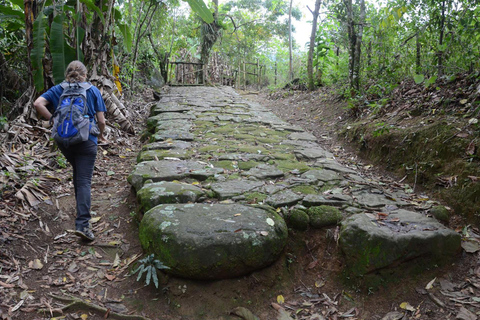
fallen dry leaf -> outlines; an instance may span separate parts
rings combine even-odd
[[[43,265],[41,261],[39,260],[41,259],[35,259],[32,261],[30,261],[28,265],[30,269],[39,270],[41,270],[43,267]]]

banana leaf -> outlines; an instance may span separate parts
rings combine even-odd
[[[75,49],[69,46],[66,42],[63,31],[64,13],[57,15],[53,20],[51,27],[50,36],[50,49],[52,57],[53,67],[52,74],[53,72],[54,83],[58,84],[62,82],[64,78],[64,73],[67,66],[70,62],[76,59],[76,53]]]
[[[129,26],[126,24],[119,22],[117,22],[117,26],[118,26],[122,34],[123,38],[123,42],[128,53],[130,53],[132,48],[132,43],[133,41]]]
[[[89,10],[94,11],[95,11],[101,20],[103,25],[105,25],[105,21],[103,15],[103,14],[99,7],[95,5],[94,1],[90,0],[80,0],[80,2],[86,5]]]
[[[24,22],[25,20],[25,16],[24,12],[19,10],[15,10],[9,7],[5,6],[0,6],[0,16],[2,16],[2,20],[5,19],[10,18],[19,20]]]
[[[186,0],[190,6],[192,10],[198,14],[206,23],[212,23],[214,20],[212,12],[210,11],[203,0]]]

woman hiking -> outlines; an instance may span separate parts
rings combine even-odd
[[[59,118],[54,116],[58,113],[58,109],[70,98],[62,96],[70,87],[87,88],[85,96],[86,103],[88,107],[80,117],[85,117],[90,123],[88,131],[82,141],[69,143],[69,141],[62,142],[62,139],[55,139],[60,150],[67,160],[72,165],[73,171],[73,182],[75,194],[76,206],[75,234],[83,240],[91,241],[95,238],[89,222],[91,218],[90,210],[91,206],[91,184],[97,152],[97,146],[98,142],[107,143],[103,135],[106,123],[104,114],[106,111],[106,107],[99,90],[94,86],[86,82],[87,74],[87,70],[84,64],[79,61],[72,61],[68,66],[65,72],[65,82],[51,88],[35,100],[34,105],[39,115],[46,119],[52,119],[52,112],[56,121]],[[95,118],[98,125],[98,130],[91,130],[92,126],[96,129]],[[59,125],[54,123],[54,129]],[[54,136],[57,133],[52,130]]]

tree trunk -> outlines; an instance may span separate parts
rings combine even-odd
[[[197,72],[197,81],[201,82],[203,83],[205,79],[210,53],[211,50],[217,40],[219,35],[219,31],[221,27],[218,22],[218,0],[213,0],[214,10],[215,10],[213,14],[214,20],[212,23],[203,23],[202,28],[201,44],[200,61],[203,64]]]
[[[360,0],[360,12],[357,35],[356,34],[355,43],[354,68],[353,73],[353,81],[354,89],[359,93],[360,87],[360,72],[361,50],[363,33],[363,29],[365,18],[365,0]]]
[[[440,30],[439,42],[438,57],[438,70],[437,72],[439,77],[443,76],[443,57],[444,51],[442,47],[443,45],[444,36],[445,20],[445,0],[443,0],[442,3],[441,13]]]
[[[313,12],[312,13],[313,17],[311,34],[310,39],[310,44],[308,56],[307,70],[308,76],[308,90],[313,91],[315,87],[314,79],[313,74],[313,57],[315,46],[315,39],[317,28],[317,22],[320,8],[321,4],[321,0],[316,0],[315,4],[315,8]]]
[[[353,7],[352,0],[343,0],[346,9],[347,15],[347,27],[349,42],[349,79],[351,94],[353,97],[359,91],[360,87],[360,71],[361,49],[363,33],[363,27],[365,19],[365,0],[360,0],[360,10],[359,21],[355,24],[354,17],[354,12]],[[358,25],[358,32],[355,28],[355,25]]]
[[[132,65],[133,69],[132,76],[130,82],[130,89],[132,89],[134,84],[135,75],[136,59],[137,61],[138,48],[140,40],[143,38],[146,32],[150,28],[150,24],[158,6],[158,3],[154,2],[152,2],[148,8],[146,13],[139,25],[137,31],[136,35],[134,51]],[[142,32],[142,27],[144,26],[145,22],[147,23],[145,27]]]
[[[416,36],[416,66],[415,68],[416,74],[420,74],[421,70],[421,46],[419,38],[419,33],[417,33]]]
[[[290,0],[289,13],[288,23],[289,41],[289,81],[292,81],[293,79],[293,66],[292,62],[293,58],[292,49],[292,26],[291,22],[292,14],[292,10],[293,0]]]
[[[352,0],[343,0],[346,9],[347,19],[347,30],[349,42],[349,81],[351,92],[354,88],[354,77],[355,63],[356,59],[355,58],[356,36],[354,25],[353,10]],[[353,96],[353,91],[352,94]]]
[[[33,47],[33,24],[35,20],[36,15],[36,0],[24,0],[25,25],[26,29],[25,28],[25,33],[27,49],[27,63],[28,67],[29,80],[31,87],[33,84],[33,74],[31,60],[30,58]]]

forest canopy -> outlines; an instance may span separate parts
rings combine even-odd
[[[160,84],[179,77],[179,64],[169,66],[169,62],[202,64],[200,74],[205,83],[221,83],[228,78],[231,84],[255,85],[272,89],[283,87],[294,79],[311,89],[323,85],[337,85],[343,88],[345,96],[353,97],[366,92],[382,96],[389,93],[401,80],[410,79],[426,86],[434,86],[438,78],[454,78],[457,73],[478,73],[480,68],[480,5],[478,0],[393,0],[380,2],[364,0],[241,0],[237,1],[177,0],[116,0],[39,1],[0,0],[0,66],[2,76],[0,86],[0,117],[6,122],[19,112],[14,110],[16,102],[30,87],[37,94],[62,81],[65,67],[72,60],[79,59],[87,65],[93,76],[101,76],[116,82],[118,90],[128,94],[161,78]],[[312,35],[305,51],[304,43],[297,43],[293,34],[307,33]],[[312,30],[295,30],[291,20],[307,21]],[[199,74],[189,80],[185,72],[183,81],[198,81]]]

